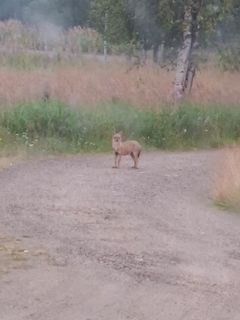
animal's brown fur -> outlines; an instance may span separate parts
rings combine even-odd
[[[119,168],[120,163],[121,159],[122,156],[129,155],[131,156],[134,162],[134,164],[133,168],[137,169],[138,167],[138,163],[141,151],[141,146],[137,141],[131,140],[123,142],[122,139],[122,133],[120,132],[121,133],[117,133],[112,136],[112,148],[114,152],[115,157],[114,161],[114,165],[113,168]]]

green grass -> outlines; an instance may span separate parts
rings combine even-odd
[[[239,214],[240,212],[240,205],[239,201],[236,201],[239,199],[239,195],[238,194],[238,199],[228,199],[223,201],[215,200],[214,202],[215,206],[224,211],[226,211]]]
[[[15,70],[22,70],[45,69],[54,69],[55,67],[66,66],[80,66],[84,64],[84,60],[80,57],[71,57],[71,59],[59,53],[49,54],[40,53],[36,52],[26,52],[20,51],[18,52],[0,52],[0,66],[9,68]]]
[[[232,107],[216,106],[200,106],[184,103],[177,108],[167,106],[159,111],[148,111],[121,103],[115,103],[86,108],[87,107],[72,108],[60,102],[52,101],[47,102],[38,101],[29,103],[20,104],[8,110],[0,112],[0,151],[9,144],[13,146],[22,146],[32,152],[39,151],[62,153],[85,151],[111,151],[111,136],[113,132],[122,130],[126,138],[139,140],[146,147],[164,149],[182,149],[195,148],[218,147],[238,141],[240,137],[240,108],[236,106]]]

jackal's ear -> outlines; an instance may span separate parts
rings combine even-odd
[[[122,137],[123,133],[121,130],[120,132],[117,133]]]

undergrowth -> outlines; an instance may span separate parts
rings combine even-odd
[[[138,108],[122,103],[103,104],[98,106],[89,108],[83,107],[74,108],[57,101],[38,101],[34,102],[21,104],[0,113],[0,150],[10,144],[23,146],[29,150],[36,150],[51,152],[107,151],[111,149],[111,136],[113,132],[123,131],[125,138],[139,140],[145,147],[165,149],[218,147],[238,141],[240,136],[240,108],[236,107],[212,106],[203,106],[184,103],[177,108],[166,106],[158,111],[150,111]]]

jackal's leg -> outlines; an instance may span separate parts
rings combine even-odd
[[[136,161],[136,168],[138,168],[139,158],[140,158],[141,150],[140,150],[138,151],[137,151],[135,155]]]
[[[122,156],[118,154],[120,153],[115,152],[114,164],[113,168],[119,168],[121,157]]]
[[[118,155],[117,168],[119,168],[121,159],[121,155]]]
[[[117,168],[117,162],[118,154],[116,151],[114,154],[114,164],[112,168]]]
[[[136,154],[132,152],[130,155],[132,158],[134,162],[134,166],[131,168],[135,168],[136,170],[137,166],[138,159],[136,155]]]

